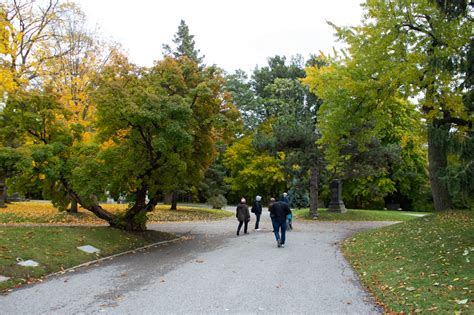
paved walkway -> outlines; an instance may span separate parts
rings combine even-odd
[[[338,246],[340,241],[357,231],[393,223],[373,222],[294,222],[295,229],[287,234],[287,244],[285,248],[277,248],[267,213],[264,214],[262,231],[250,230],[250,234],[237,237],[235,231],[237,225],[234,217],[216,222],[157,224],[149,228],[185,235],[184,240],[104,262],[99,265],[83,268],[75,272],[52,278],[42,283],[16,290],[6,296],[0,296],[0,314],[157,314],[228,314],[375,314],[380,312],[358,282],[353,272],[341,255]]]

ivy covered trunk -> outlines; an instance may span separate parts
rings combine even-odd
[[[447,185],[442,179],[441,176],[442,171],[445,170],[448,164],[447,159],[447,144],[448,130],[442,129],[442,127],[432,126],[428,128],[428,150],[429,174],[435,210],[440,211],[450,209],[452,208],[452,204]]]
[[[310,170],[310,214],[313,219],[316,219],[318,216],[317,207],[318,209],[318,192],[319,194],[318,185],[318,169],[316,166],[312,166]]]

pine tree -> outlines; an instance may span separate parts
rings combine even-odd
[[[186,56],[197,63],[197,64],[201,64],[203,62],[204,56],[200,56],[200,50],[196,49],[195,46],[194,35],[190,35],[189,29],[184,20],[181,20],[177,33],[174,35],[173,42],[175,47],[173,48],[167,44],[163,44],[164,56],[172,56],[176,58]]]

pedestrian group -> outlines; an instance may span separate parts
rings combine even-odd
[[[285,191],[279,201],[276,201],[275,198],[271,198],[268,209],[270,213],[270,217],[272,222],[273,230],[277,244],[277,247],[285,247],[287,229],[291,230],[293,228],[292,223],[292,213],[289,204],[288,194]],[[236,235],[239,237],[242,226],[244,226],[244,234],[248,234],[248,224],[250,220],[250,211],[245,198],[241,198],[236,210],[236,216],[239,222]],[[262,197],[257,195],[251,207],[251,212],[255,214],[256,217],[255,230],[260,232],[260,219],[262,212],[262,207],[261,203]]]

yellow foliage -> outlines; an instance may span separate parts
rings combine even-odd
[[[58,211],[50,202],[17,202],[9,204],[7,208],[0,208],[0,224],[46,224],[101,225],[106,224],[106,221],[100,219],[90,212],[80,207],[78,214],[72,214]],[[182,207],[178,206],[178,210],[169,210],[170,205],[157,205],[154,211],[148,213],[149,223],[153,223],[175,221],[185,221],[208,220],[219,219],[228,216],[230,212],[216,210],[188,207]],[[101,206],[111,213],[118,214],[125,211],[129,206],[125,204],[104,204]]]

